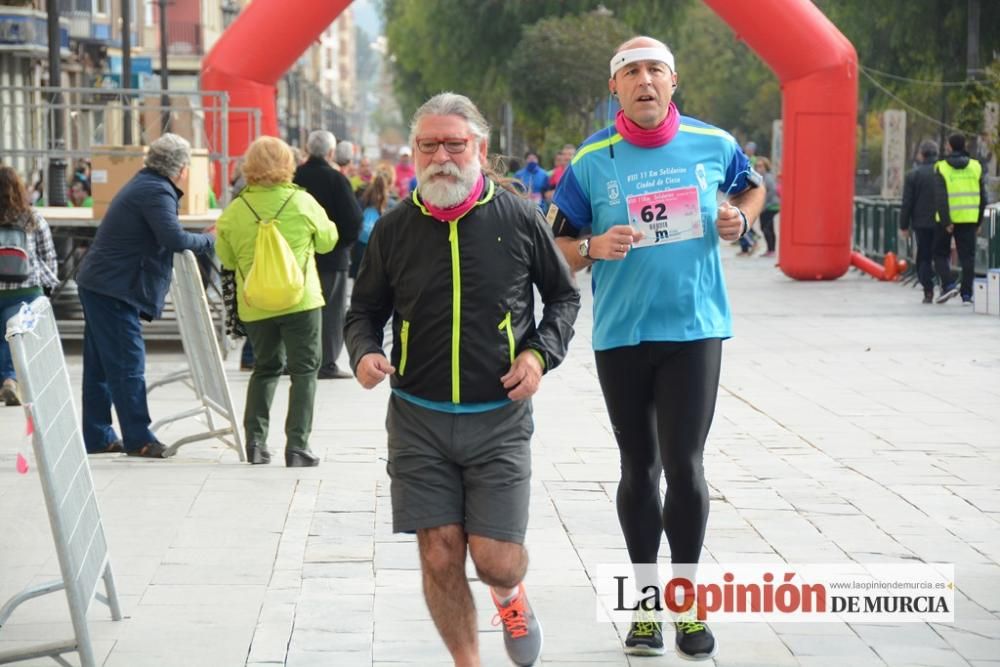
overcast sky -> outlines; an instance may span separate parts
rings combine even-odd
[[[373,37],[382,34],[381,20],[377,9],[373,0],[354,0],[352,7],[354,14],[356,24]]]

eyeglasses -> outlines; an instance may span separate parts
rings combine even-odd
[[[418,150],[422,153],[431,155],[437,152],[439,146],[443,145],[447,153],[452,154],[459,154],[465,151],[471,138],[444,138],[440,139],[434,138],[426,138],[424,139],[417,139],[415,143]]]

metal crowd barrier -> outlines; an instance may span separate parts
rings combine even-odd
[[[903,281],[915,280],[916,254],[915,236],[904,237],[899,230],[901,201],[876,197],[854,197],[854,224],[853,237],[855,248],[871,259],[881,263],[887,252],[894,252],[898,258],[907,260],[909,266]],[[990,268],[1000,268],[1000,202],[988,206],[978,232],[975,269],[977,275],[984,276]]]
[[[75,638],[0,652],[0,664],[49,656],[61,665],[70,665],[60,655],[77,651],[83,667],[97,666],[86,617],[91,603],[95,598],[109,606],[113,621],[121,620],[122,616],[111,568],[105,535],[76,410],[73,403],[71,385],[51,304],[44,296],[23,307],[7,326],[6,338],[9,342],[27,416],[33,423],[32,443],[62,576],[60,580],[27,588],[0,607],[0,630],[17,606],[31,599],[65,589]],[[97,592],[98,585],[103,578],[106,596]]]
[[[239,426],[224,368],[222,355],[216,338],[208,303],[197,261],[193,253],[187,250],[175,255],[173,281],[171,287],[171,296],[184,350],[188,363],[187,368],[170,374],[148,386],[147,392],[174,381],[181,381],[193,390],[199,402],[199,406],[156,421],[150,428],[154,433],[167,424],[191,417],[203,417],[209,430],[180,438],[168,446],[168,450],[174,454],[183,444],[215,438],[236,451],[241,461],[245,461]],[[227,423],[216,427],[213,416]]]

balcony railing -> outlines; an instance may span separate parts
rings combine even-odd
[[[70,10],[61,10],[60,16],[69,20],[69,33],[71,38],[82,39],[88,39],[92,37],[92,28],[93,18],[90,11]]]
[[[168,55],[193,55],[198,56],[203,55],[202,31],[200,24],[193,22],[168,21],[167,28]]]

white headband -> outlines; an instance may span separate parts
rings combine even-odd
[[[660,47],[647,47],[643,48],[628,49],[618,52],[610,59],[610,72],[612,79],[618,70],[628,64],[639,61],[651,60],[665,63],[670,69],[672,73],[676,73],[675,66],[674,56],[668,49]]]

